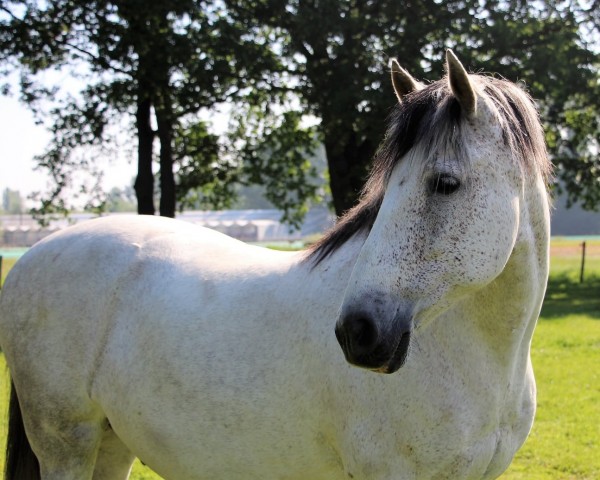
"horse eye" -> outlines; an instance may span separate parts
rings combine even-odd
[[[431,193],[441,195],[448,196],[457,191],[460,186],[460,180],[453,176],[449,174],[444,173],[435,176],[431,178],[430,183],[430,189]]]

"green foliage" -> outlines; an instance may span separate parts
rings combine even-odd
[[[160,161],[161,214],[173,216],[177,197],[182,208],[192,205],[228,206],[234,199],[233,183],[239,179],[239,159],[226,154],[216,135],[208,134],[208,127],[197,119],[199,112],[235,97],[242,99],[241,92],[260,83],[265,68],[277,69],[277,58],[264,42],[254,41],[269,33],[256,30],[250,40],[243,28],[227,15],[222,2],[195,0],[176,0],[168,2],[65,0],[14,0],[2,2],[0,22],[0,60],[5,74],[16,70],[21,76],[21,97],[51,129],[52,139],[47,151],[37,158],[39,166],[49,171],[53,180],[53,190],[38,196],[37,214],[66,214],[70,207],[65,191],[75,188],[81,195],[92,194],[85,209],[100,211],[107,208],[107,200],[95,185],[80,189],[76,172],[89,168],[92,177],[99,178],[95,169],[97,155],[114,156],[110,148],[118,148],[118,136],[129,135],[132,142],[139,141],[138,160],[140,171],[135,186],[144,213],[153,213],[153,162]],[[79,95],[72,96],[60,85],[47,85],[48,72],[56,69],[78,80]],[[305,195],[303,180],[297,177],[293,188],[298,187],[297,198]],[[155,136],[161,144],[159,157],[153,150]],[[152,130],[150,114],[155,115],[157,130]],[[286,202],[282,207],[288,212],[295,208]]]
[[[311,204],[318,202],[321,198],[316,168],[311,161],[318,146],[317,135],[314,128],[303,128],[301,122],[303,117],[300,112],[289,110],[277,115],[271,110],[266,112],[254,107],[236,113],[238,129],[234,134],[238,148],[236,153],[242,166],[241,177],[244,184],[254,184],[265,185],[265,198],[283,211],[283,220],[291,225],[299,227]]]
[[[109,212],[136,212],[135,193],[131,187],[120,188],[114,187],[107,193],[105,209]]]
[[[239,168],[226,153],[217,135],[210,134],[204,122],[198,122],[185,126],[179,124],[175,139],[175,155],[177,159],[178,193],[179,209],[191,208],[200,209],[210,207],[221,209],[228,208],[235,198],[234,185],[239,179]]]
[[[238,186],[236,189],[236,199],[231,208],[240,210],[249,209],[271,209],[275,208],[273,204],[266,199],[265,188],[259,185],[251,185],[247,186]]]
[[[573,102],[563,114],[560,130],[550,135],[548,142],[555,145],[557,172],[565,187],[559,185],[559,191],[567,192],[567,207],[579,201],[584,209],[597,211],[600,207],[600,142],[599,138],[600,126],[600,114],[598,110],[598,104],[585,104],[589,100],[576,95]]]
[[[558,190],[567,194],[568,206],[578,201],[585,210],[596,210],[600,205],[599,163],[600,143],[600,107],[596,99],[600,97],[599,53],[597,41],[600,23],[589,2],[570,1],[566,2],[512,2],[499,2],[499,8],[492,11],[486,22],[486,28],[482,29],[481,43],[477,50],[490,51],[495,53],[486,63],[486,69],[497,72],[510,79],[522,79],[539,104],[551,158],[556,168],[556,176],[559,181]]]
[[[590,162],[597,161],[598,127],[589,119],[598,117],[599,80],[598,73],[598,46],[590,43],[598,37],[599,27],[597,3],[577,1],[553,2],[497,1],[448,1],[421,0],[412,2],[353,0],[313,2],[261,0],[250,5],[243,1],[227,0],[227,4],[234,17],[247,24],[250,33],[258,24],[272,27],[287,76],[278,71],[272,73],[277,82],[263,86],[275,94],[286,88],[297,95],[303,109],[321,119],[319,130],[327,152],[333,201],[337,214],[341,213],[356,202],[374,153],[383,136],[384,121],[395,101],[388,79],[387,66],[390,55],[398,57],[402,65],[419,79],[438,79],[442,74],[444,48],[452,47],[469,68],[498,74],[514,81],[523,81],[540,104],[549,139],[562,139],[561,145],[551,144],[551,153],[560,176],[573,199],[583,200],[588,208],[597,202],[598,188],[594,169],[589,173]],[[577,111],[585,107],[590,110],[585,129],[580,125],[564,125],[570,111]],[[573,133],[565,139],[564,128],[572,129]],[[578,176],[591,180],[577,183]],[[572,152],[570,157],[564,158],[564,151]]]
[[[152,201],[153,138],[160,140],[160,184],[167,202],[160,201],[162,213],[173,214],[175,197],[181,206],[227,206],[235,200],[234,183],[262,182],[270,201],[285,212],[286,219],[297,222],[310,203],[320,199],[313,177],[314,170],[306,163],[317,140],[324,145],[328,162],[328,176],[334,209],[339,215],[356,202],[383,134],[385,121],[396,101],[389,83],[387,62],[392,55],[418,79],[438,79],[443,73],[443,49],[452,47],[470,70],[493,72],[514,81],[523,81],[539,103],[552,159],[570,202],[581,202],[586,209],[596,208],[600,200],[598,177],[600,91],[598,45],[600,26],[598,2],[583,1],[464,0],[448,1],[345,0],[310,2],[295,0],[222,1],[180,0],[164,2],[77,0],[3,0],[0,6],[0,63],[3,73],[16,70],[21,75],[21,98],[52,125],[53,140],[48,150],[38,160],[52,175],[57,188],[43,208],[69,209],[59,192],[73,182],[73,172],[83,164],[93,170],[94,157],[79,151],[81,145],[101,149],[114,142],[114,128],[140,140],[138,160],[144,170],[135,185],[140,199],[142,186]],[[198,118],[198,112],[214,112],[220,103],[229,103],[237,120],[228,134],[217,138]],[[78,100],[64,94],[65,90],[41,81],[45,72],[60,68],[84,83]],[[306,129],[303,114],[317,118],[317,127]],[[98,197],[89,208],[103,208],[103,199]],[[150,111],[156,117],[157,131],[150,125]],[[55,101],[54,107],[44,111],[48,99]]]

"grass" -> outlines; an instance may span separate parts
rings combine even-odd
[[[538,387],[538,409],[533,429],[523,448],[519,451],[509,470],[502,476],[501,480],[553,480],[566,479],[590,480],[600,478],[600,388],[600,326],[597,303],[591,316],[586,313],[564,314],[565,307],[558,302],[550,302],[558,305],[557,309],[546,307],[533,341],[532,356]],[[580,290],[576,284],[571,284],[573,289],[568,291],[577,297]],[[600,292],[600,279],[594,278],[595,292]],[[588,297],[580,298],[580,305],[589,305]],[[587,292],[588,288],[582,288],[581,292]],[[565,291],[561,287],[560,296]]]
[[[3,258],[2,260],[2,264],[1,268],[2,270],[1,281],[3,285],[6,276],[14,264],[15,264],[16,260],[15,258]]]
[[[555,239],[552,243],[551,272],[546,296],[539,323],[533,338],[532,357],[538,388],[538,410],[532,431],[524,446],[518,453],[508,471],[501,476],[501,480],[591,480],[600,478],[600,241],[587,242],[584,282],[579,282],[581,262],[581,242],[564,239]]]
[[[500,480],[589,480],[600,479],[600,241],[588,243],[584,284],[579,282],[581,255],[580,243],[566,239],[554,239],[552,243],[552,265],[546,298],[539,323],[534,336],[532,354],[538,389],[538,409],[533,429],[523,448],[519,451],[509,470],[501,476]],[[5,411],[8,397],[7,379],[5,375],[4,358],[0,356],[0,401],[0,412]],[[161,480],[158,476],[136,461],[131,479],[136,480]],[[3,451],[6,423],[5,415],[0,414],[0,451]],[[3,276],[10,266],[5,258]],[[0,457],[0,470],[4,460]]]

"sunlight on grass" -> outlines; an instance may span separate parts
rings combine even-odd
[[[142,465],[140,461],[136,460],[133,467],[132,473],[130,477],[131,480],[159,480],[163,477],[161,477],[146,467]]]
[[[600,322],[597,317],[591,318],[585,315],[573,315],[549,320],[542,318],[534,336],[532,356],[538,387],[538,409],[531,435],[517,455],[510,469],[502,476],[501,480],[539,480],[596,479],[600,478],[600,380],[600,372],[597,368],[600,363]]]

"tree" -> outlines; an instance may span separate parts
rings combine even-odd
[[[454,48],[466,65],[474,69],[484,68],[514,81],[525,79],[532,94],[540,101],[552,155],[563,180],[589,173],[583,154],[598,140],[598,131],[593,122],[598,120],[598,55],[585,41],[580,21],[586,14],[590,24],[598,13],[591,6],[583,9],[581,2],[471,1],[448,1],[420,0],[409,2],[363,0],[325,1],[303,0],[261,0],[250,4],[240,0],[226,0],[230,12],[252,32],[259,25],[267,25],[274,29],[289,81],[277,86],[278,91],[286,87],[297,96],[303,108],[320,119],[319,132],[327,152],[331,190],[336,213],[340,215],[356,202],[372,158],[384,134],[383,126],[395,100],[388,82],[387,65],[390,56],[398,57],[403,66],[420,79],[439,78],[443,64],[442,56],[446,47]],[[580,186],[592,200],[599,194],[598,182]],[[585,195],[573,189],[577,182],[567,181],[567,187],[578,196]],[[280,80],[287,78],[280,72],[273,72]],[[571,152],[578,163],[569,162]]]
[[[134,212],[136,209],[136,202],[135,193],[131,187],[127,187],[123,188],[113,187],[108,193],[106,200],[106,210],[110,212]]]
[[[592,43],[599,33],[598,11],[599,3],[580,2],[576,1],[563,2],[487,1],[486,10],[479,13],[484,22],[472,33],[478,47],[470,58],[471,65],[476,66],[483,52],[486,68],[515,81],[523,79],[540,107],[550,154],[556,169],[558,189],[567,193],[568,205],[579,201],[584,209],[597,209],[600,205],[600,103],[600,84],[598,46]]]
[[[115,133],[109,126],[122,123],[122,116],[130,118],[128,134],[137,137],[138,170],[135,185],[139,214],[154,214],[154,143],[160,143],[159,163],[160,215],[174,217],[177,198],[183,206],[191,193],[199,189],[204,201],[219,207],[232,202],[232,183],[249,177],[252,168],[241,168],[241,161],[232,148],[226,149],[218,136],[209,134],[205,122],[198,120],[198,113],[228,99],[250,85],[261,73],[266,64],[272,70],[277,69],[277,59],[265,45],[255,42],[257,31],[251,42],[223,10],[220,2],[193,0],[172,0],[164,2],[89,0],[46,0],[2,1],[0,8],[4,14],[0,23],[0,63],[21,73],[21,97],[44,119],[49,117],[53,139],[47,151],[37,159],[39,164],[51,173],[56,188],[42,202],[39,213],[68,210],[62,193],[72,179],[73,169],[94,168],[93,151],[100,155],[114,155]],[[39,75],[56,68],[66,69],[86,83],[78,96],[62,96],[44,117],[41,106],[61,93],[60,88],[49,88],[38,81]],[[90,208],[102,208],[103,201],[100,197]],[[307,184],[304,177],[297,187],[304,188]]]
[[[154,141],[157,136],[160,143],[160,214],[167,216],[175,216],[175,179],[173,169],[173,136],[177,122],[185,116],[213,103],[223,95],[233,74],[232,65],[213,56],[208,40],[220,22],[218,18],[209,19],[203,2],[188,0],[175,0],[167,2],[117,1],[77,1],[55,0],[44,2],[27,0],[3,2],[2,9],[8,19],[1,24],[0,45],[4,61],[17,64],[21,74],[21,91],[23,99],[35,108],[40,101],[56,94],[58,89],[43,88],[36,81],[36,75],[51,68],[71,67],[72,73],[81,77],[88,83],[80,93],[80,99],[66,97],[50,111],[53,140],[47,152],[37,160],[51,172],[57,186],[47,205],[52,205],[68,182],[71,168],[83,162],[73,159],[75,150],[82,145],[104,147],[111,142],[108,124],[118,120],[123,113],[135,119],[135,129],[138,140],[138,173],[135,183],[139,214],[154,214],[154,175],[152,169]],[[152,115],[157,126],[156,131],[152,127]]]
[[[394,55],[417,79],[440,78],[445,47],[453,47],[466,65],[475,70],[484,68],[514,81],[524,80],[541,107],[550,149],[558,174],[573,200],[582,200],[590,209],[600,201],[598,146],[599,90],[597,49],[587,39],[599,38],[598,2],[575,1],[464,0],[399,2],[388,0],[227,0],[219,1],[175,0],[169,2],[54,0],[0,1],[7,20],[0,20],[0,62],[7,66],[11,61],[22,74],[22,97],[36,109],[40,99],[55,95],[35,82],[35,75],[54,66],[85,66],[88,83],[79,102],[69,98],[52,111],[54,140],[51,148],[39,161],[54,174],[58,187],[69,180],[68,168],[83,164],[72,156],[79,144],[106,148],[110,130],[107,126],[123,114],[135,119],[139,165],[136,189],[140,213],[154,213],[152,152],[155,141],[160,142],[160,214],[173,215],[176,198],[180,204],[228,206],[235,191],[232,184],[264,183],[269,201],[285,210],[287,220],[298,221],[310,200],[319,196],[319,184],[310,179],[316,172],[307,160],[320,142],[325,146],[332,203],[338,216],[355,204],[384,131],[385,121],[396,101],[389,84],[388,61]],[[232,104],[232,131],[218,138],[196,115],[222,101]],[[307,114],[315,119],[311,127],[306,124]]]

